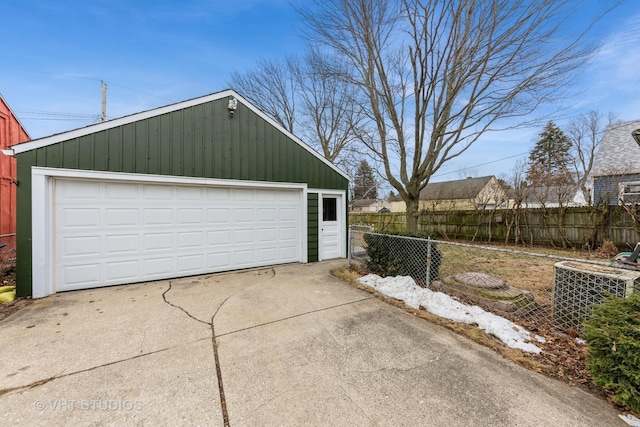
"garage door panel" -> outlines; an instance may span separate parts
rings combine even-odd
[[[255,237],[255,233],[254,229],[241,229],[237,230],[234,230],[233,239],[233,244],[235,245],[250,244],[254,242]]]
[[[257,217],[259,222],[264,223],[269,222],[273,222],[273,223],[277,222],[278,216],[278,210],[275,208],[261,208],[257,209]]]
[[[89,183],[75,180],[57,179],[56,183],[55,202],[55,280],[57,290],[70,290],[223,271],[302,260],[300,240],[306,235],[302,232],[302,194],[301,190],[230,188],[178,185],[163,185],[99,181]],[[91,206],[87,206],[87,194],[93,195]]]
[[[257,194],[257,200],[260,201],[276,201],[277,199],[278,192],[274,190],[262,190],[264,191],[259,191]]]
[[[92,263],[90,264],[80,264],[69,266],[63,266],[62,271],[64,278],[64,283],[69,286],[100,285],[100,263]]]
[[[184,186],[182,187],[177,187],[177,193],[178,199],[186,201],[190,200],[194,201],[198,201],[202,199],[202,194],[203,188],[199,187],[188,187]]]
[[[199,231],[191,231],[187,232],[177,232],[178,241],[177,250],[182,250],[180,249],[203,248],[205,239],[204,240],[203,232]]]
[[[253,266],[255,263],[255,258],[254,249],[251,248],[243,250],[233,250],[233,264],[239,267],[244,267]]]
[[[261,249],[257,251],[258,253],[258,261],[262,263],[269,263],[274,262],[277,258],[278,260],[277,253],[277,249],[275,248],[267,248],[265,249]]]
[[[139,275],[139,264],[137,260],[127,260],[123,261],[107,262],[105,265],[106,274],[105,281],[108,283],[117,282],[124,279],[136,279]]]
[[[192,254],[194,255],[177,256],[178,270],[179,273],[190,273],[196,271],[201,271],[205,266],[205,256],[202,254]]]
[[[245,208],[240,208],[234,209],[233,215],[234,219],[234,223],[251,223],[255,222],[254,213],[255,208],[249,207]]]
[[[297,248],[294,244],[290,246],[284,246],[280,247],[280,258],[292,262],[296,259],[297,255]]]
[[[62,257],[67,258],[71,257],[99,255],[100,253],[100,236],[79,236],[77,237],[67,237],[62,240]]]
[[[227,208],[211,208],[207,210],[208,216],[208,222],[214,224],[218,223],[219,224],[225,224],[225,225],[229,223],[232,217],[231,213],[231,209]]]
[[[96,200],[100,198],[100,185],[98,182],[82,181],[59,181],[57,185],[56,191],[63,196],[65,200]]]
[[[206,199],[209,201],[226,201],[230,200],[231,189],[226,188],[206,188]]]
[[[107,226],[130,226],[134,227],[138,225],[138,209],[132,208],[106,208],[105,210],[106,216],[105,221]]]
[[[203,221],[204,216],[203,213],[203,209],[187,208],[179,208],[178,211],[178,217],[177,219],[178,225],[201,224]]]
[[[133,186],[128,184],[116,183],[105,183],[106,199],[116,202],[114,201],[119,201],[123,200],[125,201],[138,200],[138,186]]]
[[[280,209],[279,210],[279,220],[282,221],[286,221],[295,222],[298,214],[297,210],[294,208],[282,208]]]
[[[173,214],[174,210],[170,208],[146,208],[143,212],[143,216],[144,226],[151,225],[157,225],[172,226],[175,220]]]
[[[275,228],[271,229],[262,229],[258,230],[258,241],[262,243],[267,242],[277,242],[278,238],[278,230]]]
[[[174,239],[173,233],[145,233],[143,236],[143,251],[153,251],[162,250],[173,249]]]
[[[57,216],[63,227],[67,228],[100,227],[100,209],[96,208],[77,208],[63,207],[59,211]]]
[[[224,245],[229,245],[231,242],[231,234],[230,230],[217,230],[213,231],[207,231],[207,243],[209,246]]]
[[[232,192],[233,196],[233,200],[238,201],[253,201],[254,199],[254,190],[250,189],[233,189]]]
[[[207,268],[212,272],[218,271],[222,271],[232,264],[232,260],[231,253],[228,251],[217,253],[209,253],[207,256]]]
[[[143,276],[147,278],[159,276],[171,273],[174,269],[172,257],[162,257],[158,258],[150,258],[142,260],[143,266]]]
[[[150,184],[142,185],[143,193],[143,199],[152,201],[157,200],[163,200],[167,201],[173,199],[174,191],[174,186],[167,186]]]
[[[140,237],[136,234],[126,234],[124,235],[106,235],[104,238],[106,245],[105,251],[106,255],[111,255],[127,253],[135,253],[139,251],[138,241]]]

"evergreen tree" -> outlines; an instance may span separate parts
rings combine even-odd
[[[377,183],[372,169],[366,160],[362,160],[359,165],[354,178],[353,185],[353,200],[364,199],[377,199]]]
[[[554,123],[550,120],[539,135],[540,139],[536,143],[529,156],[529,168],[527,174],[527,180],[532,184],[541,184],[550,185],[556,183],[564,183],[572,181],[571,175],[569,171],[569,167],[571,160],[570,150],[572,146],[571,142],[561,129]]]

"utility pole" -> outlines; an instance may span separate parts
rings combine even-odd
[[[107,84],[103,81],[101,81],[102,102],[101,105],[102,106],[101,111],[101,122],[105,122],[107,120],[106,115],[106,100]]]

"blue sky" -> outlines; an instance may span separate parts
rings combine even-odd
[[[101,80],[108,84],[107,116],[114,118],[227,89],[231,71],[249,69],[259,57],[278,57],[302,51],[305,45],[299,37],[300,27],[288,0],[251,0],[225,2],[217,0],[156,1],[114,0],[73,1],[69,0],[5,0],[2,5],[0,35],[3,42],[3,53],[0,57],[0,92],[34,139],[87,125],[96,120],[100,113]],[[563,110],[549,117],[562,126],[575,115],[596,109],[604,113],[615,112],[621,120],[640,119],[640,11],[635,0],[627,0],[595,28],[592,36],[603,41],[603,45],[589,65],[575,81],[561,105],[552,106]],[[486,175],[507,176],[519,154],[529,153],[541,128],[530,128],[487,134],[463,155],[445,166],[436,175],[434,181]],[[602,7],[604,0],[586,0],[568,27],[582,24],[591,11]]]

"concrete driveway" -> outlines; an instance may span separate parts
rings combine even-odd
[[[332,277],[328,271],[345,264],[341,261],[281,266],[274,268],[59,294],[37,301],[0,322],[2,369],[0,376],[0,425],[206,425],[257,426],[285,425],[564,426],[625,426],[612,406],[588,394],[514,365],[487,349],[385,303]]]

